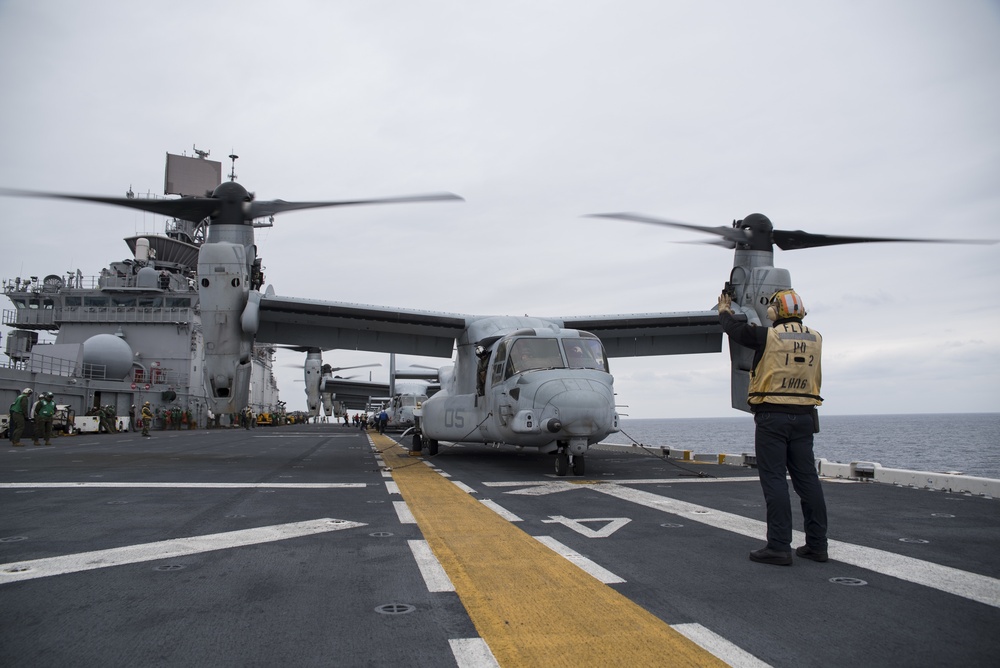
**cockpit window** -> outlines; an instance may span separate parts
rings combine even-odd
[[[569,368],[585,368],[609,371],[606,357],[600,340],[596,338],[568,338],[563,341]]]
[[[513,342],[510,348],[506,377],[526,371],[538,369],[563,368],[565,367],[559,348],[558,340],[554,338],[526,337]]]

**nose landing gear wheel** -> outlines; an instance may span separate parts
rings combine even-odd
[[[579,476],[584,475],[585,471],[585,459],[583,455],[575,455],[572,459],[572,470],[574,475]]]
[[[557,476],[564,476],[568,473],[569,467],[569,455],[563,451],[556,454],[555,467],[555,472]]]

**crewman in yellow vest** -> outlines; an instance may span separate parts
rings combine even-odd
[[[819,430],[815,407],[820,406],[822,336],[818,332],[804,325],[802,320],[806,313],[802,300],[793,289],[775,292],[768,302],[767,317],[773,322],[770,328],[736,320],[733,314],[730,296],[726,292],[720,296],[718,307],[720,323],[732,341],[755,351],[748,400],[755,422],[755,450],[759,477],[766,503],[767,546],[749,553],[751,561],[779,565],[792,565],[792,513],[786,478],[786,470],[801,501],[806,544],[795,549],[796,556],[820,562],[828,561],[827,534],[827,514],[824,496],[813,459],[813,433]]]
[[[154,415],[149,401],[145,401],[141,409],[142,435],[144,437],[149,437],[149,431]]]

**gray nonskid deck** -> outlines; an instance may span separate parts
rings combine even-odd
[[[391,484],[364,433],[338,425],[160,433],[147,440],[132,434],[59,438],[55,446],[0,449],[0,573],[43,558],[54,573],[0,584],[1,661],[6,665],[102,664],[219,665],[455,665],[450,640],[476,638],[476,631],[454,592],[429,592],[406,541],[421,539],[419,525],[401,522]],[[991,599],[1000,577],[1000,562],[991,556],[1000,540],[997,500],[866,483],[824,483],[830,514],[831,561],[823,565],[798,559],[791,569],[754,564],[745,555],[763,543],[763,501],[752,469],[694,463],[675,464],[654,457],[597,449],[590,453],[584,479],[554,477],[549,456],[473,447],[445,447],[429,463],[506,513],[528,534],[549,539],[625,581],[608,584],[673,626],[706,633],[768,665],[992,665],[999,648],[1000,600]],[[75,556],[99,551],[116,564],[98,568]],[[189,552],[158,559],[147,550],[181,545]],[[280,532],[304,525],[303,533],[281,539]],[[198,548],[182,541],[194,536],[206,542]]]

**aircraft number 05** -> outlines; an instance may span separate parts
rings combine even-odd
[[[463,412],[455,409],[449,409],[445,411],[444,417],[445,427],[463,428],[465,423]]]

